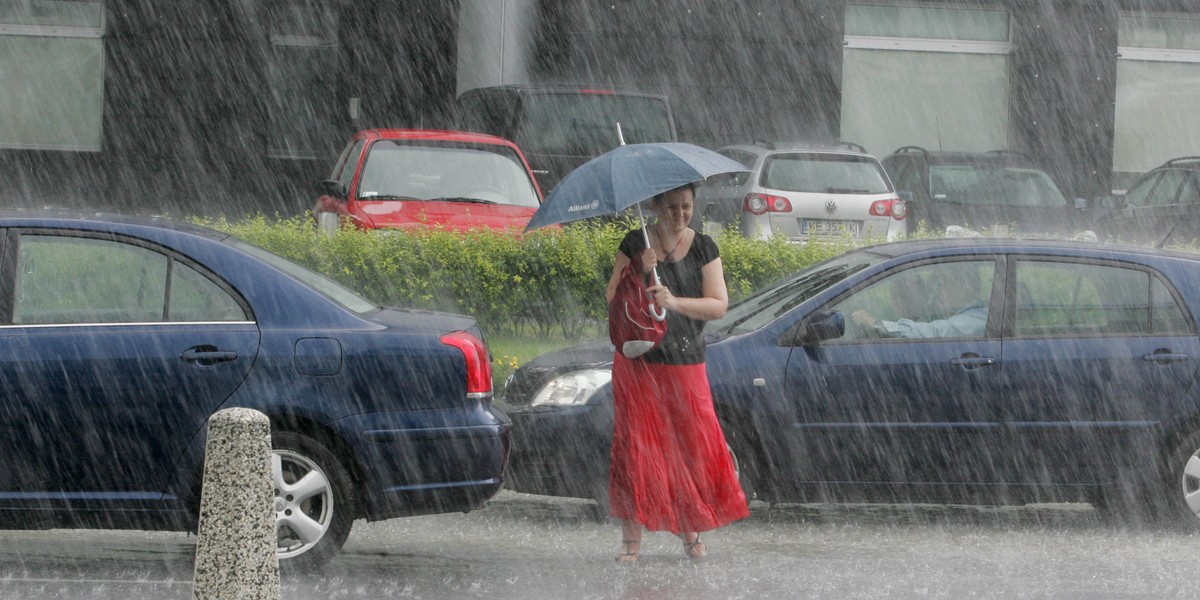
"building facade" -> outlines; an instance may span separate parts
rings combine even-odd
[[[80,207],[174,214],[299,214],[308,209],[344,140],[360,127],[444,127],[455,95],[469,87],[522,82],[579,82],[669,95],[682,139],[710,147],[750,140],[839,138],[859,143],[881,158],[900,146],[969,150],[1007,149],[1023,152],[1044,163],[1074,197],[1105,195],[1169,158],[1200,153],[1200,0],[937,1],[879,0],[425,0],[358,2],[346,0],[199,0],[182,4],[139,0],[16,0],[0,10],[0,183],[8,205]]]

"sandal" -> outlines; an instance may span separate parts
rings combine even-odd
[[[694,560],[702,560],[707,554],[705,545],[698,534],[695,540],[691,542],[684,541],[684,553],[690,558]]]
[[[636,563],[640,560],[640,555],[638,551],[630,552],[631,546],[637,545],[640,551],[640,540],[623,540],[622,542],[624,553],[617,555],[616,560],[617,563],[629,564]]]

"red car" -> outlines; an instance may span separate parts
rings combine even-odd
[[[495,136],[455,131],[415,129],[374,129],[360,131],[353,136],[339,157],[328,179],[322,182],[322,192],[313,210],[314,217],[322,224],[322,213],[337,214],[340,222],[348,221],[361,229],[404,228],[427,226],[440,226],[453,230],[488,228],[499,230],[522,230],[540,205],[542,194],[520,149],[512,142]]]

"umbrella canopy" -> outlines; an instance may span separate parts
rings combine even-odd
[[[660,193],[719,174],[748,171],[745,166],[716,152],[689,143],[667,142],[622,145],[591,160],[572,171],[552,190],[527,225],[526,230],[588,218],[618,213]]]

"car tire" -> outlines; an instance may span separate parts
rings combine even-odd
[[[1163,498],[1167,515],[1174,523],[1185,525],[1190,529],[1200,528],[1200,431],[1182,437],[1169,457],[1165,470],[1165,481]]]
[[[310,437],[290,432],[277,432],[272,435],[273,446],[271,472],[275,496],[276,528],[280,569],[286,572],[301,572],[321,567],[338,553],[349,535],[355,515],[355,500],[346,469],[326,446]]]

